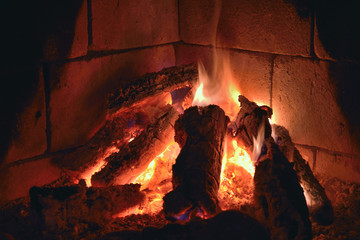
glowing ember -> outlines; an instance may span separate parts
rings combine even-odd
[[[255,168],[248,153],[242,148],[238,145],[236,140],[232,140],[227,137],[225,148],[226,150],[224,154],[222,165],[222,169],[220,186],[218,194],[220,205],[223,210],[235,209],[239,209],[243,205],[252,201],[253,185],[252,179],[255,171]],[[229,146],[229,142],[232,141]]]
[[[95,173],[100,171],[106,164],[105,159],[111,155],[112,154],[119,151],[120,150],[116,147],[114,146],[107,149],[102,157],[97,160],[95,165],[91,167],[86,170],[81,174],[80,179],[84,179],[86,183],[86,184],[89,188],[91,185],[91,178]]]
[[[172,189],[172,185],[171,181],[172,175],[172,166],[175,162],[175,160],[180,151],[178,144],[172,141],[165,150],[165,151],[159,154],[156,158],[151,161],[146,170],[137,177],[132,183],[138,183],[142,185],[141,190],[146,194],[146,198],[144,203],[139,206],[129,209],[124,212],[118,213],[112,217],[124,217],[133,214],[156,214],[162,210],[163,200],[163,196],[167,193]]]
[[[141,190],[143,190],[147,186],[151,179],[154,173],[155,167],[155,160],[156,159],[152,160],[150,164],[148,165],[147,169],[134,180],[134,183],[140,183],[142,185]]]
[[[244,148],[239,147],[236,140],[232,140],[232,144],[234,148],[234,153],[233,157],[229,158],[228,161],[244,168],[246,171],[250,173],[253,178],[255,172],[255,168],[253,163],[249,155],[244,149]]]

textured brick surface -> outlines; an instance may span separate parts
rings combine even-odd
[[[105,118],[105,110],[106,96],[115,89],[124,86],[126,82],[146,73],[151,72],[158,71],[165,67],[173,66],[175,63],[174,50],[172,45],[159,47],[133,51],[125,53],[103,57],[93,59],[89,61],[81,61],[68,63],[61,65],[53,65],[50,69],[50,100],[51,142],[51,151],[53,151],[81,145],[94,133],[103,122]]]
[[[179,41],[178,26],[178,15],[177,0],[171,0],[164,1],[154,0],[92,0],[92,7],[93,44],[92,50],[122,49],[147,46],[161,44],[171,42]]]
[[[12,139],[6,155],[4,163],[9,163],[14,161],[39,155],[44,153],[47,147],[46,136],[46,117],[45,108],[44,83],[42,71],[40,71],[38,75],[39,79],[33,79],[29,78],[28,81],[32,81],[37,82],[37,86],[34,87],[36,93],[29,99],[24,111],[18,116],[16,125],[16,129],[13,130]]]
[[[334,154],[320,150],[318,150],[316,157],[316,164],[315,173],[318,174],[332,177],[336,177],[342,180],[360,183],[360,161],[359,157],[354,157]]]
[[[52,182],[59,178],[60,174],[60,170],[52,165],[49,158],[46,158],[38,160],[17,165],[6,168],[0,170],[0,205],[14,199],[28,195],[29,189],[33,186],[41,186]]]
[[[43,54],[45,60],[53,60],[78,57],[86,54],[88,49],[88,30],[87,0],[77,0],[73,1],[69,0],[57,2],[51,2],[44,4],[43,11],[47,13],[42,20],[44,25],[49,28],[46,33],[44,45]],[[67,14],[64,14],[65,10]]]
[[[273,81],[273,100],[274,122],[284,126],[288,129],[294,142],[307,145],[318,146],[326,149],[343,152],[354,153],[358,151],[351,139],[348,125],[341,111],[336,98],[337,91],[335,86],[328,74],[329,63],[321,61],[314,61],[307,59],[295,58],[280,56],[275,59]]]
[[[271,56],[264,54],[248,53],[232,50],[228,50],[223,52],[228,55],[230,62],[230,68],[241,93],[251,100],[263,104],[269,105],[270,97],[270,88]],[[212,64],[214,57],[214,53],[212,48],[206,47],[183,44],[175,44],[176,58],[176,64],[179,65],[191,63],[196,63],[200,60],[207,69],[211,69]]]
[[[251,0],[241,1],[232,0],[224,1],[221,10],[218,27],[216,32],[216,19],[217,15],[215,10],[219,9],[214,0],[202,0],[198,1],[186,0],[180,0],[180,39],[188,43],[205,44],[213,44],[217,31],[217,42],[218,46],[283,54],[308,56],[310,53],[310,39],[311,27],[309,18],[300,18],[297,13],[296,9],[293,5],[282,0],[268,1],[255,1]]]

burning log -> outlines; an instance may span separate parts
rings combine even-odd
[[[270,136],[266,141],[267,154],[261,158],[255,169],[254,182],[255,188],[254,195],[258,204],[262,206],[266,224],[270,231],[271,239],[312,239],[311,225],[309,218],[309,214],[304,195],[296,174],[291,165]]]
[[[297,176],[290,163],[276,144],[271,136],[271,127],[268,119],[272,114],[271,108],[264,106],[260,107],[255,103],[250,101],[243,96],[239,96],[239,100],[241,107],[235,122],[231,125],[234,132],[234,128],[237,136],[244,144],[248,148],[255,148],[255,136],[259,139],[257,152],[253,152],[252,158],[257,164],[255,169],[254,182],[255,187],[254,194],[257,203],[262,207],[266,224],[270,232],[271,239],[311,239],[312,235],[311,228],[311,224],[309,220],[309,214],[304,195]]]
[[[179,88],[186,87],[192,87],[198,80],[198,72],[197,67],[195,64],[193,64],[178,67],[174,67],[166,68],[158,72],[146,74],[123,88],[118,90],[112,94],[109,98],[108,103],[108,107],[111,112],[123,107],[128,106],[145,98],[149,96],[156,96],[165,92],[169,92]]]
[[[164,197],[164,201],[163,208],[166,215],[170,217],[176,217],[180,214],[212,215],[219,211],[217,195],[220,181],[221,165],[223,154],[223,144],[228,118],[220,107],[214,105],[210,105],[206,107],[192,107],[186,110],[175,123],[175,140],[182,149],[176,160],[176,162],[173,166],[173,190]]]
[[[109,156],[106,160],[108,163],[102,170],[94,174],[91,179],[91,183],[95,186],[108,186],[116,184],[123,184],[130,183],[145,170],[151,161],[160,153],[164,151],[173,138],[173,127],[178,115],[177,111],[172,106],[168,105],[164,111],[164,113],[155,123],[150,125],[136,138],[120,149],[120,151]]]
[[[281,126],[277,125],[272,125],[276,136],[275,142],[279,145],[280,149],[288,158],[293,164],[293,167],[306,194],[310,201],[309,211],[313,219],[320,224],[324,225],[328,225],[332,223],[334,219],[333,210],[331,203],[327,196],[325,191],[314,175],[309,165],[302,157],[300,153],[293,143],[289,134],[288,130]]]
[[[253,145],[253,138],[257,136],[261,125],[265,123],[265,138],[271,137],[271,127],[267,119],[272,116],[272,109],[266,106],[259,107],[256,103],[249,101],[244,95],[239,95],[238,101],[240,102],[241,108],[237,116],[235,121],[230,124],[230,127],[234,135],[236,135],[238,139],[240,139],[244,146],[248,148]]]

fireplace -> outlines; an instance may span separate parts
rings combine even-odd
[[[7,63],[3,65],[4,92],[3,97],[5,119],[0,123],[3,128],[0,177],[1,206],[6,206],[29,196],[30,187],[54,184],[74,170],[84,172],[89,166],[83,164],[84,159],[73,158],[79,151],[97,142],[94,138],[115,113],[109,110],[108,99],[116,91],[125,89],[146,73],[156,73],[165,68],[196,64],[200,61],[209,72],[214,72],[214,60],[219,52],[227,55],[229,69],[241,94],[260,105],[268,105],[273,111],[271,121],[287,128],[294,144],[324,187],[335,208],[335,224],[339,223],[341,209],[359,214],[360,136],[358,103],[359,51],[355,7],[348,3],[338,3],[334,1],[310,1],[302,2],[294,0],[260,1],[246,1],[178,0],[115,1],[78,0],[59,3],[21,3],[21,10],[17,4],[7,3],[2,17],[13,20],[3,28],[8,32],[4,45]],[[333,238],[344,236],[356,238],[360,234],[352,228],[345,234],[342,229],[332,232],[325,227],[313,225],[313,232],[316,237],[326,236]],[[140,107],[136,108],[137,129],[131,131],[135,138],[148,124]],[[151,217],[143,217],[140,225],[148,227],[163,227],[166,221],[161,218],[151,224]],[[135,230],[129,226],[140,220],[131,215],[127,215],[127,220],[114,230]],[[102,157],[111,155],[117,149],[103,149]],[[355,221],[357,225],[360,220],[350,214],[343,222]],[[249,177],[247,172],[237,172],[244,180]],[[245,196],[250,191],[244,183],[242,192]],[[195,83],[184,84],[195,91]],[[5,229],[0,224],[0,234],[7,234]],[[173,231],[183,231],[175,226]]]

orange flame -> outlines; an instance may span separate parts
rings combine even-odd
[[[251,199],[253,189],[252,178],[255,172],[255,168],[254,163],[249,155],[242,146],[238,146],[237,141],[227,137],[225,140],[225,152],[222,160],[222,164],[220,184],[218,195],[221,207],[224,209],[236,208],[252,200]],[[194,97],[193,105],[203,106],[211,104],[215,104],[221,107],[229,118],[234,121],[239,110],[239,105],[238,98],[240,92],[235,79],[232,74],[230,61],[228,55],[220,53],[215,50],[214,54],[213,69],[212,74],[209,74],[200,62],[198,67],[199,75],[199,84]]]
[[[239,147],[236,140],[232,140],[232,144],[235,150],[234,153],[233,157],[229,158],[229,162],[233,163],[244,168],[246,171],[250,173],[253,178],[255,172],[255,168],[253,162],[250,157],[248,153],[244,150],[244,148]]]
[[[224,53],[221,54],[215,51],[214,54],[214,62],[213,60],[214,69],[211,75],[206,71],[204,65],[200,62],[198,65],[199,80],[199,84],[194,96],[193,105],[201,106],[205,106],[211,104],[215,104],[221,107],[229,117],[235,117],[239,108],[239,104],[237,99],[240,93],[234,79],[230,66],[230,61],[228,56]]]
[[[124,217],[133,214],[156,214],[162,210],[163,200],[163,196],[171,190],[172,188],[171,180],[172,176],[172,166],[175,162],[175,160],[180,151],[179,145],[173,141],[169,143],[166,149],[150,162],[146,170],[137,177],[132,183],[137,183],[141,184],[141,189],[146,195],[145,201],[140,206],[136,206],[123,212],[117,213],[112,217]]]

